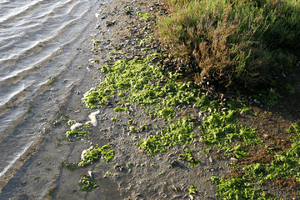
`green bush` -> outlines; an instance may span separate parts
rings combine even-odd
[[[237,0],[230,1],[226,0],[204,0],[200,1],[176,0],[169,0],[172,12],[171,16],[162,17],[158,22],[158,28],[157,32],[161,42],[169,47],[167,51],[176,57],[180,57],[183,61],[180,67],[191,72],[197,72],[195,81],[198,85],[201,76],[212,76],[216,79],[226,76],[228,85],[238,80],[246,85],[269,82],[275,76],[286,70],[290,70],[295,60],[295,56],[285,53],[281,48],[294,43],[299,40],[300,25],[295,22],[300,18],[299,5],[293,0],[289,1],[289,3],[276,0],[255,1]],[[287,18],[280,17],[281,13],[286,13]],[[194,62],[193,69],[187,66]]]

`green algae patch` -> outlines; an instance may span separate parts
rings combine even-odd
[[[131,126],[130,129],[131,132],[134,133],[138,132],[137,128],[135,126]]]
[[[87,131],[79,129],[80,128],[76,128],[70,131],[67,131],[66,133],[66,137],[75,136],[76,135],[81,136],[85,136],[83,135],[87,134]]]
[[[198,166],[196,165],[200,164],[200,161],[192,156],[193,149],[186,148],[185,151],[187,153],[178,155],[182,158],[187,159],[189,164],[192,168]]]
[[[70,163],[68,163],[62,162],[61,165],[65,167],[67,170],[71,171],[75,171],[81,168],[76,164]]]
[[[198,189],[197,188],[195,185],[191,185],[189,189],[189,193],[190,195],[195,194]]]
[[[194,137],[198,137],[210,147],[215,147],[221,150],[225,155],[229,155],[241,161],[249,155],[248,148],[256,145],[264,147],[264,143],[259,137],[255,129],[244,125],[237,125],[238,113],[244,113],[254,115],[256,114],[242,102],[236,103],[232,100],[222,101],[214,98],[208,94],[202,95],[201,90],[196,88],[192,82],[183,83],[176,81],[180,75],[168,73],[159,66],[154,66],[150,63],[156,55],[152,55],[144,60],[140,60],[134,59],[130,61],[126,59],[116,61],[113,65],[102,67],[101,72],[105,73],[105,80],[98,85],[96,89],[93,89],[84,95],[83,101],[88,108],[97,108],[116,100],[113,96],[118,95],[120,98],[118,105],[114,110],[116,112],[129,112],[129,104],[139,105],[145,108],[146,114],[149,114],[151,119],[155,116],[166,120],[168,124],[162,128],[159,132],[150,131],[150,136],[141,139],[135,144],[140,148],[145,150],[150,158],[158,154],[165,153],[168,149],[178,145],[187,145],[191,144]],[[223,199],[255,199],[262,197],[261,199],[276,199],[272,195],[257,187],[256,183],[261,183],[268,179],[272,180],[278,177],[285,178],[292,177],[300,181],[295,163],[299,163],[296,154],[298,152],[297,145],[298,138],[297,133],[298,129],[296,125],[290,131],[294,133],[294,138],[291,138],[295,144],[291,150],[284,151],[279,155],[275,155],[276,158],[273,163],[267,165],[265,164],[246,166],[244,170],[247,176],[230,178],[225,179],[216,177],[211,179],[212,183],[218,186],[218,198]],[[193,129],[195,128],[190,116],[184,116],[180,119],[176,119],[176,107],[179,105],[191,105],[200,110],[199,118],[202,118],[202,123],[198,128],[200,131],[200,135],[195,135]],[[180,155],[181,158],[187,159],[191,167],[195,167],[199,164],[199,160],[192,156],[193,150],[186,148],[185,153]],[[91,157],[86,157],[81,163],[82,166],[89,164],[98,159],[101,153],[97,145],[95,153],[90,153],[86,152]],[[132,133],[143,131],[147,131],[147,126],[137,128],[131,125],[133,121],[129,120],[127,123],[130,127]],[[239,165],[233,166],[232,164],[232,169],[238,169]],[[209,153],[209,149],[205,149],[205,153]],[[113,158],[113,150],[109,157]]]
[[[123,111],[128,112],[129,111],[128,107],[124,107],[116,106],[118,107],[114,108],[114,112],[125,112]]]
[[[211,182],[217,186],[218,186],[217,193],[217,197],[221,199],[278,199],[262,189],[256,186],[262,184],[268,181],[274,181],[276,182],[280,180],[295,181],[297,189],[300,189],[299,185],[300,175],[299,169],[300,157],[300,128],[298,124],[294,123],[286,131],[291,134],[290,139],[293,142],[290,149],[285,150],[279,153],[269,153],[274,155],[274,160],[270,163],[257,163],[242,167],[244,169],[239,169],[239,166],[235,165],[232,169],[234,169],[242,170],[244,174],[242,177],[235,177],[224,179],[225,178],[213,177],[211,178]]]
[[[150,14],[148,13],[143,13],[139,11],[138,10],[137,15],[138,15],[140,19],[147,20],[150,16]]]
[[[254,165],[249,165],[244,168],[245,174],[255,178],[254,179],[259,183],[262,183],[267,180],[274,180],[278,178],[286,180],[291,178],[297,180],[299,189],[300,189],[299,185],[300,175],[299,169],[300,157],[300,129],[299,124],[295,123],[286,131],[292,134],[290,138],[292,142],[291,148],[283,151],[279,154],[274,154],[274,160],[270,163],[265,164],[257,163]]]
[[[250,199],[271,200],[276,200],[278,199],[262,189],[254,185],[256,184],[251,181],[251,180],[244,177],[240,178],[231,178],[227,179],[214,176],[212,177],[211,178],[211,183],[217,186],[218,187],[217,192],[217,198],[222,199]]]
[[[82,177],[79,183],[78,184],[80,188],[80,191],[83,191],[90,192],[97,188],[98,186],[96,179],[88,176],[83,175],[85,176],[82,176]]]
[[[186,83],[176,82],[176,80],[179,75],[168,73],[159,66],[154,66],[150,63],[155,57],[157,55],[150,55],[144,60],[139,60],[135,59],[130,61],[126,59],[116,61],[112,66],[103,66],[101,72],[106,73],[104,81],[98,85],[96,89],[93,89],[84,95],[83,101],[88,108],[98,108],[112,100],[112,95],[118,94],[121,98],[120,102],[127,104],[138,104],[144,107],[153,105],[154,107],[152,113],[158,117],[165,118],[170,122],[175,118],[175,114],[174,107],[180,104],[186,105],[196,100],[201,93],[200,89],[196,89],[191,82]],[[117,106],[114,111],[117,112],[128,111],[128,107]]]
[[[114,155],[114,151],[110,149],[111,145],[109,144],[105,145],[101,147],[98,147],[98,143],[96,146],[90,149],[88,149],[84,152],[82,156],[82,161],[77,165],[80,166],[84,166],[92,163],[101,158],[98,156],[102,155],[104,160],[105,160],[107,164],[112,158],[113,160]]]
[[[158,98],[162,95],[164,95],[160,93],[161,87],[156,84],[147,85],[152,81],[156,82],[166,77],[165,73],[160,67],[151,65],[151,61],[154,57],[149,57],[144,60],[138,60],[136,59],[129,61],[126,59],[116,61],[113,66],[103,66],[101,70],[102,73],[108,72],[105,77],[105,80],[97,86],[97,88],[91,91],[86,95],[84,96],[83,100],[88,108],[95,108],[100,107],[110,100],[113,95],[119,93],[128,95],[123,97],[123,101],[130,103],[134,102],[143,106],[155,104],[159,102]]]
[[[233,154],[236,158],[241,159],[248,156],[247,149],[241,146],[240,144],[232,148],[232,143],[241,143],[247,147],[255,145],[262,145],[262,140],[258,136],[254,128],[248,127],[244,125],[237,125],[237,112],[241,110],[236,108],[236,105],[230,101],[225,105],[234,109],[232,109],[222,111],[221,107],[216,106],[221,104],[216,100],[208,102],[208,98],[206,95],[201,97],[201,99],[195,103],[195,105],[201,107],[205,110],[207,115],[203,121],[201,126],[198,127],[201,132],[201,136],[204,141],[208,144],[212,145],[219,148],[223,150],[225,155]]]
[[[140,141],[137,145],[141,148],[146,149],[144,150],[148,153],[149,157],[153,157],[156,154],[162,153],[166,152],[169,147],[173,147],[176,145],[180,145],[191,144],[191,140],[195,137],[195,135],[192,128],[193,128],[194,123],[189,121],[190,117],[186,116],[185,116],[181,119],[179,119],[174,123],[169,126],[166,126],[162,128],[161,132],[154,135],[149,136],[148,138],[142,139]]]

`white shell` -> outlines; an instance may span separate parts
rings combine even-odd
[[[73,130],[77,128],[82,126],[84,124],[80,123],[74,123],[76,124],[72,125],[70,129]]]

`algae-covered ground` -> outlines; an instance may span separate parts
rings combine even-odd
[[[156,22],[159,17],[169,15],[165,3],[153,1],[127,1],[123,0],[102,5],[97,28],[90,47],[94,54],[93,62],[98,71],[93,76],[94,83],[90,84],[83,84],[74,89],[75,93],[62,109],[50,130],[52,136],[40,149],[45,150],[30,161],[31,173],[20,181],[20,188],[11,199],[39,199],[43,198],[54,199],[297,199],[299,195],[300,134],[299,113],[300,83],[296,76],[299,70],[289,76],[290,91],[281,91],[281,97],[273,108],[262,104],[256,99],[239,94],[235,91],[225,92],[208,90],[183,78],[183,74],[172,70],[171,64],[167,66],[159,64],[162,59],[172,59],[155,37]],[[38,187],[43,176],[32,179],[36,171],[41,172],[46,167],[46,173],[58,173],[49,182],[49,187],[41,193],[31,188]],[[50,141],[51,149],[47,146]]]

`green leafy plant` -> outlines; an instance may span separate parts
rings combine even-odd
[[[128,107],[122,107],[116,106],[118,107],[114,108],[114,112],[125,112],[123,111],[128,112],[129,111]]]
[[[56,81],[56,77],[52,77],[51,80],[45,85],[50,85]]]
[[[113,175],[112,172],[106,172],[105,176],[106,174],[106,177],[108,177]]]
[[[87,132],[86,130],[83,130],[79,128],[76,128],[70,131],[67,131],[66,133],[66,137],[75,136],[84,136],[88,133]]]
[[[131,126],[130,129],[132,133],[136,133],[138,131],[136,127],[135,126]]]
[[[47,198],[51,198],[53,194],[54,190],[55,189],[51,189],[48,191]]]
[[[190,195],[195,194],[196,191],[198,190],[196,186],[195,185],[191,185],[189,189],[189,193]]]
[[[86,175],[82,176],[82,177],[79,183],[78,184],[80,188],[80,191],[83,191],[90,192],[97,188],[98,186],[96,179],[89,176],[85,176]]]
[[[192,154],[193,150],[191,149],[186,148],[185,151],[187,153],[178,155],[183,158],[188,160],[189,164],[191,167],[196,167],[199,163],[200,165],[200,161],[192,156]]]
[[[292,94],[296,93],[295,92],[295,89],[289,84],[285,84],[285,88]]]
[[[90,164],[91,164],[95,161],[100,159],[99,156],[102,155],[104,160],[105,160],[107,164],[112,158],[113,160],[114,155],[114,151],[112,150],[110,150],[111,145],[109,144],[105,145],[101,147],[98,147],[98,143],[96,146],[90,149],[87,149],[85,153],[84,153],[82,157],[82,161],[77,165],[80,166],[84,166]]]
[[[97,46],[99,42],[100,41],[94,40],[93,43],[94,46]]]
[[[138,10],[137,15],[138,15],[140,19],[147,20],[150,16],[150,14],[148,13],[143,13],[139,11]]]
[[[65,167],[67,170],[74,171],[79,169],[81,168],[77,165],[79,164],[75,164],[62,162],[61,165]]]

